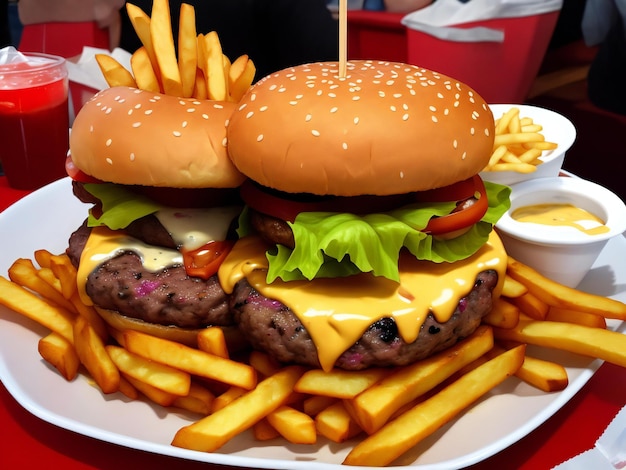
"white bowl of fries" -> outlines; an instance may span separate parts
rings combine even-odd
[[[490,104],[496,123],[496,133],[493,151],[488,165],[480,174],[484,180],[506,185],[510,185],[531,179],[558,176],[563,164],[567,150],[573,145],[576,137],[576,130],[571,121],[564,116],[548,109],[530,105]]]
[[[615,236],[621,236],[626,230],[626,205],[618,196],[598,184],[576,177],[554,177],[529,180],[512,186],[511,207],[495,226],[501,237],[507,252],[512,258],[532,267],[548,278],[570,287],[576,287],[585,276],[608,241]],[[560,210],[568,210],[566,215]]]

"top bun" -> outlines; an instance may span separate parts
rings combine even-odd
[[[302,192],[323,195],[353,196],[362,194],[383,195],[398,194],[441,187],[469,178],[483,169],[488,162],[494,141],[494,118],[486,102],[473,89],[453,78],[416,66],[401,63],[353,60],[347,63],[345,76],[341,76],[338,62],[315,63],[289,68],[263,78],[248,91],[231,117],[228,129],[228,152],[236,167],[247,176],[265,186],[290,193]]]
[[[98,93],[82,107],[73,124],[70,139],[70,151],[74,165],[87,174],[102,180],[122,184],[182,188],[233,188],[239,186],[245,178],[232,164],[226,150],[226,127],[228,120],[236,105],[228,102],[180,98],[127,87],[111,87]]]

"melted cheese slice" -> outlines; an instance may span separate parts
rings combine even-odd
[[[497,271],[499,278],[495,293],[499,294],[504,280],[507,258],[503,245],[496,233],[492,232],[489,241],[473,256],[465,260],[451,264],[419,261],[406,252],[401,255],[399,265],[401,274],[399,283],[366,273],[341,279],[316,279],[312,281],[292,281],[288,283],[278,280],[269,285],[265,282],[268,263],[264,252],[269,248],[256,237],[247,237],[239,240],[219,270],[218,275],[223,288],[227,293],[231,293],[236,283],[246,277],[252,287],[265,296],[279,301],[290,308],[300,320],[311,336],[317,348],[319,360],[324,370],[330,370],[341,354],[354,344],[372,323],[384,317],[394,317],[403,340],[410,343],[415,340],[426,317],[431,310],[438,322],[446,322],[454,312],[459,301],[472,290],[478,273],[490,269]]]

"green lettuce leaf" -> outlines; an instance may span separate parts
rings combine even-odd
[[[161,205],[155,203],[147,197],[139,195],[119,185],[111,183],[103,183],[99,184],[85,184],[84,186],[87,191],[101,201],[102,207],[102,214],[99,218],[95,217],[91,210],[88,219],[88,227],[105,226],[113,230],[121,229],[126,227],[132,222],[140,218],[154,213],[161,209]]]
[[[394,280],[399,280],[398,261],[400,250],[405,247],[418,259],[436,262],[454,262],[470,256],[486,243],[494,225],[510,206],[510,187],[485,182],[489,203],[489,207],[483,219],[462,235],[450,240],[440,240],[420,231],[426,226],[431,217],[449,214],[456,204],[452,202],[429,204],[414,204],[384,213],[361,216],[343,213],[316,212],[302,213],[290,225],[294,234],[295,246],[293,250],[280,246],[268,253],[269,268],[267,276],[268,283],[279,277],[285,281],[321,277],[334,277],[345,276],[361,272],[368,272]]]

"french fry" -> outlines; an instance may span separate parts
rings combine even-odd
[[[218,327],[208,327],[210,328],[205,328],[200,331],[197,336],[197,346],[199,350],[225,358],[229,359],[229,354],[223,330]]]
[[[494,300],[491,311],[482,318],[483,323],[493,326],[498,326],[504,328],[512,328],[518,324],[520,312],[518,307],[506,299],[501,297]]]
[[[527,293],[511,300],[511,302],[515,305],[524,313],[532,318],[539,320],[544,320],[550,307],[544,302],[528,291]]]
[[[174,405],[178,396],[165,391],[135,378],[122,373],[121,377],[129,382],[131,386],[135,388],[151,401],[163,407],[169,407]]]
[[[508,260],[507,273],[512,277],[525,284],[532,294],[550,306],[575,310],[601,315],[606,318],[626,320],[626,304],[616,300],[580,291],[556,282],[544,276],[534,269],[520,262],[509,256]]]
[[[558,322],[575,323],[587,326],[605,329],[607,326],[605,318],[599,315],[590,313],[582,312],[575,310],[554,307],[550,307],[546,316],[545,320]]]
[[[227,405],[245,394],[247,390],[241,387],[231,386],[224,392],[215,398],[212,404],[211,412],[215,412],[223,408]]]
[[[50,268],[54,275],[59,279],[61,287],[61,293],[65,299],[70,300],[76,291],[76,269],[66,254],[62,254],[60,255],[52,255],[49,260]]]
[[[299,366],[287,366],[276,374],[263,380],[252,390],[218,411],[178,430],[172,441],[173,446],[199,451],[212,452],[218,449],[235,436],[249,428],[283,404],[288,399],[292,392],[295,384],[305,370]]]
[[[74,338],[72,316],[67,310],[50,304],[37,295],[15,283],[10,281],[4,277],[0,275],[0,304],[1,304],[34,321],[65,338],[70,344],[74,344]]]
[[[330,406],[338,402],[339,400],[338,398],[321,395],[314,395],[307,398],[303,401],[303,411],[309,415],[314,417],[320,412]]]
[[[104,347],[111,359],[118,369],[127,376],[146,383],[154,387],[175,395],[182,396],[188,395],[191,387],[191,378],[190,374],[179,370],[144,358],[136,355],[119,346],[112,345],[108,345]]]
[[[130,60],[130,63],[137,86],[140,89],[157,93],[160,92],[160,86],[149,56],[145,46],[142,46],[133,53]]]
[[[123,375],[120,375],[119,389],[118,391],[123,394],[127,397],[132,400],[136,400],[140,397],[139,392]]]
[[[171,26],[171,17],[169,8],[169,4],[167,0],[153,0],[152,11],[150,23],[150,36],[154,49],[160,73],[163,93],[174,96],[182,96],[182,84],[176,54]]]
[[[217,380],[224,383],[241,387],[250,390],[256,385],[256,372],[251,366],[204,352],[178,343],[139,332],[130,330],[123,333],[125,346],[129,351],[151,360],[174,367],[200,377]]]
[[[55,367],[58,371],[66,380],[71,381],[77,376],[80,365],[80,361],[72,344],[62,336],[54,332],[52,332],[38,341],[38,351],[43,359]]]
[[[69,312],[75,313],[75,309],[71,302],[64,298],[59,289],[55,288],[51,284],[40,277],[39,272],[30,259],[20,258],[13,262],[8,271],[9,277],[13,283],[26,288],[38,294],[60,308],[66,310],[65,316],[70,320],[72,317]],[[41,268],[48,269],[51,274],[51,268]]]
[[[343,401],[338,401],[318,413],[315,417],[315,426],[319,434],[334,442],[340,443],[357,435],[363,431],[361,429],[351,417],[345,407]]]
[[[104,320],[97,312],[93,306],[84,305],[77,290],[75,291],[70,300],[72,304],[80,316],[84,317],[90,324],[100,338],[104,341],[109,337],[109,330]]]
[[[212,411],[212,405],[215,398],[214,394],[204,386],[192,381],[190,387],[188,395],[177,397],[172,404],[173,406],[187,410],[204,416],[209,415]]]
[[[360,371],[350,371],[339,369],[334,369],[328,372],[317,369],[308,370],[295,385],[295,391],[302,393],[331,396],[338,398],[353,398],[379,381],[389,374],[390,370],[382,368],[374,368]]]
[[[73,329],[74,335],[74,345],[79,358],[103,393],[107,394],[116,392],[119,388],[120,374],[118,369],[109,356],[101,339],[88,322],[83,317],[79,316],[75,320]]]
[[[227,99],[228,93],[228,81],[224,71],[223,60],[223,54],[220,42],[216,31],[211,31],[204,36],[204,46],[206,55],[203,62],[198,64],[203,70],[206,79],[209,99],[223,101]]]
[[[253,432],[254,438],[258,441],[265,441],[279,437],[280,433],[267,421],[267,418],[264,418],[259,421],[253,426]]]
[[[456,381],[387,424],[377,432],[360,442],[352,449],[343,462],[345,465],[382,466],[387,465],[416,445],[422,440],[447,423],[477,400],[517,371],[522,365],[525,354],[525,347],[521,345],[502,354],[462,376]]]
[[[45,249],[39,249],[34,252],[34,258],[37,263],[40,267],[44,267],[49,268],[51,267],[51,260],[54,254],[49,251]]]
[[[239,102],[245,93],[250,87],[253,82],[256,72],[256,68],[252,60],[246,55],[244,55],[235,60],[232,65],[229,72],[229,82],[230,100],[234,102]],[[238,71],[242,67],[241,73]]]
[[[626,335],[613,331],[569,323],[520,319],[519,323],[515,328],[509,329],[494,328],[494,334],[497,339],[510,340],[555,349],[567,351],[589,357],[598,358],[626,368]]]
[[[491,327],[482,324],[471,336],[442,352],[411,365],[397,369],[390,375],[377,384],[364,391],[352,400],[346,400],[346,406],[360,427],[370,434],[381,428],[396,411],[406,404],[432,389],[463,367],[484,354],[493,347],[493,335]]]
[[[151,37],[150,27],[151,21],[150,17],[139,7],[129,2],[126,2],[126,10],[134,30],[139,38],[149,57],[152,65],[152,68],[160,84],[160,76],[158,63]]]
[[[315,422],[310,416],[289,406],[283,405],[267,415],[266,419],[287,441],[296,444],[312,444],[316,443],[317,437]]]
[[[528,292],[528,288],[522,283],[514,279],[510,275],[505,275],[505,277],[501,295],[509,298],[513,298],[518,297]]]
[[[484,171],[512,171],[520,173],[531,173],[537,171],[537,166],[543,162],[540,158],[544,150],[552,150],[557,148],[557,143],[547,142],[542,132],[543,128],[527,117],[521,118],[519,107],[511,107],[499,118],[495,120],[495,135],[492,153]]]
[[[531,385],[547,393],[563,390],[567,387],[569,380],[566,369],[560,364],[550,361],[539,359],[526,354],[522,365],[515,375],[522,380]],[[519,343],[508,342],[506,348],[496,345],[488,354],[491,358],[499,354],[503,353],[506,349],[517,347]]]
[[[104,77],[107,83],[110,87],[119,86],[138,87],[131,73],[121,64],[114,58],[105,54],[96,54],[95,58]]]
[[[180,7],[178,44],[178,64],[181,80],[183,97],[192,97],[195,85],[197,64],[198,63],[197,42],[195,16],[195,8],[189,4],[182,3]]]
[[[268,354],[257,350],[251,351],[248,359],[248,363],[259,373],[264,377],[267,377],[276,373],[282,366],[281,364]]]

